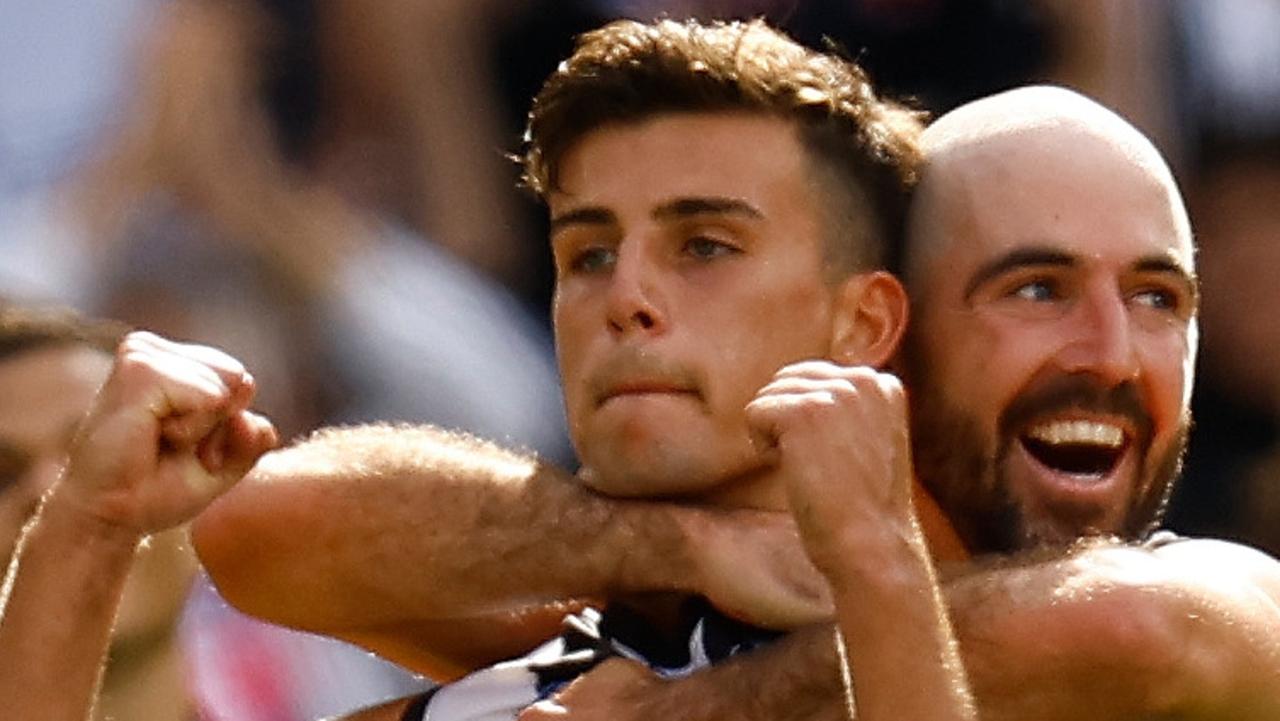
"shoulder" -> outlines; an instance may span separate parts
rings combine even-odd
[[[1152,557],[1163,563],[1173,564],[1183,572],[1178,575],[1190,576],[1200,584],[1234,586],[1244,584],[1264,594],[1276,603],[1280,603],[1280,562],[1262,551],[1243,544],[1219,539],[1164,536],[1147,546]]]

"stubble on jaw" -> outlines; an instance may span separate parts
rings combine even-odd
[[[1086,516],[1068,520],[1072,530],[1064,537],[1061,524],[1035,523],[1018,503],[1001,468],[1016,439],[1008,413],[1002,413],[997,439],[985,437],[977,421],[952,402],[919,361],[917,342],[909,336],[905,342],[906,379],[910,392],[912,449],[917,476],[942,507],[970,550],[975,553],[1014,553],[1042,547],[1068,547],[1084,536],[1113,535],[1128,540],[1141,540],[1157,530],[1182,467],[1190,425],[1190,414],[1185,414],[1168,449],[1155,458],[1151,457],[1151,429],[1145,411],[1139,412],[1139,442],[1143,458],[1119,528],[1100,528]],[[1051,387],[1046,404],[1070,402],[1074,392]],[[1134,415],[1135,396],[1094,403],[1125,408],[1126,414]],[[1132,396],[1134,391],[1117,391],[1118,396]],[[1042,402],[1033,399],[1025,405],[1032,408]],[[1032,411],[1018,410],[1019,416]]]

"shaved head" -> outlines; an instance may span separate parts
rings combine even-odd
[[[925,162],[909,218],[903,272],[913,307],[899,367],[909,387],[916,470],[974,552],[1010,551],[1040,544],[1063,544],[1090,533],[1140,537],[1157,520],[1179,466],[1189,421],[1188,406],[1197,338],[1198,291],[1189,221],[1169,168],[1149,140],[1115,113],[1069,89],[1029,86],[970,103],[938,119],[923,135]]]
[[[921,137],[926,160],[909,219],[907,248],[904,258],[904,274],[909,283],[946,240],[936,232],[947,225],[934,222],[940,212],[954,209],[956,202],[978,203],[983,182],[1005,182],[1015,177],[1008,169],[1046,163],[1053,167],[1069,164],[1100,175],[1109,166],[1146,177],[1144,185],[1168,205],[1179,225],[1178,232],[1189,244],[1192,233],[1185,209],[1169,166],[1149,139],[1122,117],[1093,100],[1074,91],[1054,86],[1027,86],[986,97],[957,108],[934,121]]]

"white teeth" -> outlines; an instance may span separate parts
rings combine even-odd
[[[1124,434],[1121,428],[1112,424],[1083,420],[1051,422],[1035,426],[1028,431],[1030,437],[1041,442],[1055,445],[1060,444],[1080,444],[1097,445],[1118,448],[1124,443]]]

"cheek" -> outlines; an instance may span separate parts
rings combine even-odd
[[[916,363],[919,372],[927,376],[933,388],[941,387],[950,399],[963,402],[962,407],[968,411],[986,413],[989,406],[998,406],[1010,400],[1044,362],[1050,339],[1037,337],[1034,328],[1015,323],[994,321],[970,316],[970,322],[954,323],[940,331],[931,332],[926,328],[913,346],[922,348],[921,357],[923,364]]]
[[[1147,394],[1151,400],[1156,421],[1161,429],[1168,431],[1177,429],[1189,406],[1194,376],[1195,353],[1194,348],[1194,332],[1190,335],[1161,339],[1148,345],[1148,349],[1144,354],[1143,369]]]
[[[1014,439],[1004,437],[1003,423],[1007,412],[1032,387],[1062,371],[1063,354],[1073,352],[1069,345],[1069,329],[1058,323],[995,317],[978,319],[953,337],[951,346],[939,352],[950,370],[947,375],[936,378],[934,382],[944,384],[941,391],[954,407],[964,412],[988,442],[1001,445]]]
[[[563,304],[558,296],[552,307],[555,348],[556,355],[562,382],[562,386],[568,412],[573,414],[580,398],[584,394],[585,375],[582,371],[591,340],[588,332],[588,320],[585,314],[572,305]]]
[[[687,299],[690,307],[698,309],[702,331],[708,339],[721,339],[731,344],[735,363],[750,365],[769,365],[769,375],[783,365],[799,358],[825,357],[830,349],[832,292],[813,273],[778,278],[758,277],[739,280],[721,287],[711,285],[698,289],[697,297]]]

